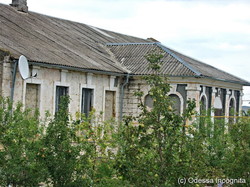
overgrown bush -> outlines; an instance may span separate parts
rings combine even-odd
[[[12,110],[12,104],[6,99],[0,98],[0,186],[37,186],[40,184],[58,186],[113,186],[122,185],[126,183],[118,178],[117,173],[114,169],[115,159],[115,149],[117,146],[115,139],[117,126],[115,121],[103,122],[95,114],[94,109],[88,117],[77,113],[76,119],[73,120],[68,112],[69,98],[65,97],[61,99],[60,108],[53,119],[43,121],[43,123],[39,122],[39,114],[29,110],[24,110],[20,103]]]
[[[93,145],[78,136],[77,135],[78,126],[71,122],[70,123],[68,109],[69,97],[62,97],[59,109],[54,118],[49,123],[44,136],[42,140],[44,148],[43,146],[39,152],[40,161],[43,163],[48,171],[49,176],[46,183],[50,183],[54,186],[74,186],[85,185],[87,186],[91,184],[92,168],[91,161],[91,157],[93,153]]]
[[[47,171],[43,164],[44,163],[39,162],[38,156],[37,156],[42,146],[42,142],[40,138],[42,128],[39,127],[39,123],[38,118],[39,115],[36,111],[35,115],[29,110],[23,110],[22,106],[19,102],[16,107],[12,113],[12,105],[8,99],[0,98],[0,165],[0,182],[1,186],[6,186],[10,185],[15,186],[36,186],[39,182],[43,182],[46,178],[47,174]]]
[[[77,186],[111,187],[124,186],[179,186],[180,179],[186,179],[185,186],[197,186],[216,185],[216,179],[243,179],[243,184],[234,183],[233,186],[248,186],[250,179],[250,141],[249,137],[250,131],[250,118],[239,119],[236,123],[225,123],[225,119],[213,121],[211,117],[202,118],[198,116],[190,125],[186,122],[194,115],[195,101],[188,100],[186,109],[181,116],[176,113],[173,108],[173,102],[168,95],[170,88],[167,78],[159,74],[162,56],[160,50],[146,56],[154,73],[143,78],[150,86],[149,94],[153,100],[153,108],[147,108],[142,99],[143,93],[139,91],[134,94],[141,100],[138,106],[141,111],[139,117],[126,116],[121,124],[113,120],[103,122],[101,117],[92,110],[88,116],[79,113],[73,118],[68,111],[69,97],[61,98],[59,110],[53,118],[42,123],[38,112],[23,109],[20,103],[12,109],[12,104],[6,99],[0,98],[0,186],[37,186],[41,184],[64,187]],[[197,179],[211,179],[215,182],[206,181],[198,184],[188,182],[188,178]],[[201,113],[202,117],[207,111]]]
[[[244,118],[233,124],[228,124],[231,126],[228,135],[229,136],[228,143],[228,148],[229,148],[225,155],[225,164],[224,168],[225,170],[225,174],[230,178],[240,178],[245,179],[249,182],[247,183],[250,184],[250,135],[250,118]]]
[[[186,176],[191,173],[192,165],[191,167],[192,156],[190,152],[191,146],[185,143],[189,141],[190,137],[186,135],[187,128],[185,123],[187,119],[193,114],[193,110],[195,106],[194,101],[188,101],[189,104],[186,110],[182,116],[176,114],[172,108],[173,104],[168,95],[170,88],[167,78],[159,75],[159,72],[162,55],[159,51],[159,53],[148,54],[147,58],[150,63],[150,68],[156,73],[144,78],[150,86],[149,94],[154,101],[153,108],[149,109],[144,103],[142,99],[143,93],[139,92],[135,93],[141,101],[138,107],[142,110],[141,114],[136,118],[129,117],[126,119],[125,126],[121,128],[121,139],[117,159],[117,168],[122,176],[136,186],[173,186],[178,185],[178,178]],[[133,119],[139,123],[137,124],[132,124]]]
[[[232,185],[248,186],[249,182],[249,136],[250,120],[240,120],[235,124],[226,124],[224,119],[213,121],[211,117],[201,118],[189,125],[186,124],[186,120],[196,113],[193,112],[195,105],[194,101],[188,101],[188,106],[182,115],[177,115],[173,109],[173,104],[168,95],[170,88],[167,78],[159,74],[162,56],[160,52],[147,55],[147,58],[150,63],[150,67],[155,73],[144,78],[150,86],[149,94],[154,101],[153,108],[149,109],[144,103],[142,99],[143,94],[141,91],[134,93],[141,101],[138,107],[142,110],[141,114],[137,118],[129,116],[125,118],[124,123],[121,127],[116,166],[121,176],[135,186],[176,186],[180,185],[180,179],[185,179],[185,186],[196,186],[217,185],[219,179],[242,179],[243,184],[237,181]],[[206,180],[198,184],[188,182],[188,179],[197,179]],[[205,111],[201,113],[202,116],[209,111]],[[225,131],[229,128],[229,132]],[[137,123],[132,123],[137,120]]]

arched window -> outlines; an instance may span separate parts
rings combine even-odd
[[[229,113],[230,119],[229,117],[229,122],[232,123],[234,122],[234,117],[230,117],[235,115],[235,104],[234,99],[231,99],[229,105]]]
[[[235,104],[234,99],[232,99],[230,100],[229,109],[229,114],[230,116],[234,116],[235,110],[234,112],[235,108]]]
[[[150,107],[148,108],[153,108],[153,101],[152,97],[148,94],[149,95],[146,95],[144,100],[145,106]]]
[[[200,114],[204,113],[205,112],[207,108],[206,103],[206,97],[204,96],[203,95],[200,101]]]
[[[169,96],[172,102],[173,102],[173,106],[172,106],[176,114],[180,114],[181,112],[181,101],[179,97],[175,94],[170,94]]]
[[[206,108],[207,110],[206,106],[207,108],[206,103],[206,98],[204,95],[201,97],[200,104],[200,119],[199,128],[201,132],[205,132],[205,124],[206,118],[205,116],[207,115]]]

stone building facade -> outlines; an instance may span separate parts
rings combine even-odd
[[[229,83],[223,83],[219,81],[215,81],[207,80],[206,79],[197,81],[196,78],[188,78],[183,79],[179,78],[172,78],[168,80],[171,87],[169,94],[169,96],[173,98],[174,104],[174,108],[178,114],[182,114],[186,107],[186,101],[189,99],[195,99],[196,103],[196,110],[198,114],[203,110],[207,110],[211,109],[211,116],[232,116],[240,115],[241,111],[243,93],[242,88],[239,84]],[[143,98],[144,102],[146,103],[147,98],[150,87],[139,77],[130,80],[125,92],[124,105],[124,114],[136,116],[140,112],[137,106],[139,102],[137,98],[132,94],[140,89],[144,93]],[[217,106],[221,104],[221,108]],[[231,110],[234,113],[230,113]]]
[[[145,93],[144,100],[149,105],[153,105],[147,94],[150,88],[143,80],[141,76],[153,74],[148,68],[149,63],[145,57],[148,53],[159,52],[163,55],[160,73],[168,76],[171,89],[169,94],[175,102],[175,108],[178,113],[182,113],[186,106],[187,99],[196,99],[197,113],[202,109],[215,108],[210,115],[238,115],[241,109],[242,91],[243,86],[250,86],[249,82],[204,63],[184,55],[165,46],[154,39],[144,39],[126,35],[71,21],[59,19],[28,11],[27,0],[13,0],[11,6],[0,4],[1,27],[0,38],[0,96],[11,97],[12,93],[14,103],[21,101],[26,108],[38,108],[43,116],[46,110],[54,115],[58,109],[61,95],[68,95],[71,99],[69,110],[72,114],[79,112],[88,115],[92,108],[96,109],[97,113],[103,112],[102,117],[104,121],[113,117],[120,120],[123,115],[136,115],[140,112],[137,106],[139,100],[132,94],[139,89]],[[30,78],[22,80],[19,70],[15,73],[15,67],[21,55],[25,56],[29,61]],[[234,109],[234,114],[229,112]]]

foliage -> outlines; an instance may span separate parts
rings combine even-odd
[[[62,97],[60,105],[59,110],[56,114],[54,119],[51,120],[47,127],[46,132],[42,140],[44,147],[40,149],[39,155],[41,162],[45,165],[47,169],[49,174],[48,181],[54,185],[52,186],[76,186],[80,184],[89,184],[91,180],[91,170],[87,169],[91,167],[91,164],[89,158],[92,153],[92,145],[85,141],[81,141],[76,132],[77,130],[75,125],[69,121],[68,107],[69,99],[68,97]]]
[[[49,121],[45,120],[42,125],[39,114],[29,110],[23,110],[22,105],[18,104],[12,111],[12,105],[8,99],[0,99],[0,184],[6,186],[10,185],[15,186],[36,186],[40,183],[45,183],[49,185],[58,186],[126,186],[127,182],[123,181],[118,178],[116,170],[114,170],[116,141],[117,137],[117,123],[113,120],[106,122],[102,122],[100,117],[96,115],[94,109],[88,117],[78,113],[73,121],[68,111],[69,98],[64,96],[61,101],[60,109],[53,119]]]
[[[229,139],[228,138],[229,141],[228,146],[229,144],[229,149],[225,156],[226,157],[225,162],[226,163],[225,170],[226,175],[230,177],[231,178],[241,178],[246,179],[249,183],[250,179],[250,164],[249,166],[250,160],[250,135],[249,137],[250,131],[250,118],[244,118],[242,119],[236,123],[230,124]]]
[[[173,109],[173,104],[168,95],[170,88],[166,77],[160,76],[159,74],[161,59],[163,56],[160,51],[159,53],[148,54],[147,58],[150,63],[150,66],[155,73],[144,78],[150,86],[150,90],[149,93],[154,102],[152,110],[144,105],[141,92],[134,93],[141,101],[138,107],[140,108],[142,112],[138,118],[134,119],[131,117],[126,119],[125,125],[121,130],[121,140],[117,157],[118,161],[117,167],[122,176],[136,186],[148,186],[152,185],[157,186],[169,186],[178,185],[178,177],[186,175],[190,172],[190,168],[189,163],[191,156],[187,149],[186,142],[189,138],[186,134],[186,120],[193,114],[193,110],[195,106],[194,101],[188,101],[189,104],[186,110],[182,116],[176,114]],[[133,119],[139,122],[136,124],[132,123]]]
[[[224,119],[213,119],[209,117],[201,117],[212,111],[201,111],[195,122],[191,117],[198,114],[194,112],[195,101],[188,99],[186,108],[181,115],[177,114],[173,107],[173,102],[168,95],[170,88],[168,80],[165,76],[160,75],[161,61],[163,55],[160,50],[146,55],[154,74],[143,77],[150,87],[149,95],[153,98],[153,108],[146,107],[142,98],[145,93],[139,91],[134,94],[140,99],[138,106],[141,112],[138,117],[127,116],[121,124],[113,120],[102,122],[102,114],[97,115],[93,109],[88,116],[78,113],[73,119],[68,110],[69,98],[65,97],[61,99],[59,110],[53,118],[42,123],[38,112],[23,109],[20,103],[13,109],[8,99],[0,98],[0,185],[5,186],[37,186],[41,183],[54,186],[87,186],[102,187],[131,186],[179,186],[178,179],[188,178],[201,179],[237,179],[241,178],[250,181],[250,151],[249,147],[250,119],[246,118],[239,119],[233,124],[234,118],[227,123]],[[216,185],[203,183],[198,186]],[[185,186],[195,186],[187,182]]]
[[[9,100],[0,98],[0,160],[0,184],[6,186],[10,185],[17,186],[15,185],[28,186],[35,186],[40,182],[44,181],[47,172],[42,163],[38,159],[37,155],[41,147],[41,141],[40,136],[41,132],[41,128],[39,128],[38,113],[33,114],[30,110],[23,110],[22,105],[19,103],[13,111],[13,113],[10,112],[12,107],[12,105]]]
[[[216,179],[237,179],[242,178],[249,182],[249,129],[250,120],[239,120],[238,123],[225,123],[225,119],[217,119],[213,120],[209,116],[205,118],[201,117],[187,125],[187,121],[194,115],[195,101],[188,100],[186,109],[182,115],[177,115],[173,109],[173,104],[168,94],[170,87],[166,78],[160,75],[160,67],[162,55],[156,52],[147,56],[150,66],[155,73],[144,78],[150,86],[149,94],[153,100],[153,108],[148,108],[144,103],[142,99],[143,93],[139,91],[134,94],[140,99],[139,107],[142,112],[138,117],[127,116],[124,120],[124,124],[120,129],[120,138],[117,157],[117,169],[123,178],[135,186],[178,186],[178,179],[210,179],[214,181],[213,185],[216,185]],[[202,116],[212,111],[201,111]],[[209,183],[199,184],[199,186],[212,185]],[[185,186],[193,186],[195,185],[187,182]]]
[[[94,110],[91,111],[87,118],[84,114],[77,114],[75,119],[70,119],[70,115],[68,113],[68,108],[69,98],[64,96],[61,100],[60,108],[54,119],[49,124],[43,139],[44,145],[39,154],[43,163],[48,168],[49,176],[47,183],[50,183],[54,186],[105,186],[108,182],[110,187],[113,182],[114,186],[125,182],[115,179],[116,173],[113,168],[115,155],[113,150],[116,146],[113,140],[116,138],[115,129],[116,123],[112,120],[108,122],[102,122],[100,116],[96,115]]]

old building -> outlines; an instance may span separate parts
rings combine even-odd
[[[147,94],[149,87],[142,79],[142,75],[147,75],[153,73],[147,69],[148,63],[145,57],[147,53],[156,49],[160,49],[164,51],[163,65],[160,72],[169,76],[171,87],[170,95],[175,101],[175,108],[180,114],[185,109],[187,98],[196,98],[197,111],[199,111],[201,102],[205,108],[218,108],[211,115],[237,115],[229,112],[233,108],[238,114],[241,110],[242,86],[250,86],[250,83],[209,65],[193,59],[164,46],[159,42],[149,39],[143,39],[105,30],[91,26],[48,16],[28,11],[27,0],[13,0],[11,6],[0,4],[0,96],[8,97],[13,93],[14,102],[21,101],[25,107],[38,108],[43,115],[47,110],[54,114],[57,110],[61,95],[69,95],[71,99],[69,110],[72,114],[78,111],[87,114],[93,107],[99,112],[103,111],[103,119],[118,118],[125,114],[138,115],[137,100],[133,95],[134,91],[140,89],[144,91],[145,102],[150,106],[152,102]],[[17,70],[14,85],[14,68],[21,54],[28,58],[30,73],[30,78],[23,80]]]

